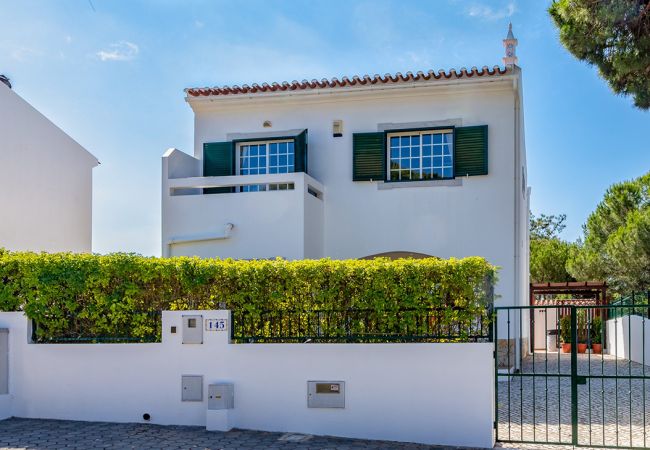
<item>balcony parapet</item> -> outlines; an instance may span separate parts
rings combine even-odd
[[[278,174],[220,176],[201,176],[202,161],[175,149],[169,149],[162,158],[162,256],[190,256],[244,259],[258,258],[262,259],[279,257],[290,259],[321,258],[323,254],[324,232],[324,186],[306,173],[301,172]]]
[[[204,189],[215,188],[235,188],[233,192],[220,193],[215,195],[256,194],[260,192],[245,192],[240,188],[248,186],[291,186],[280,190],[303,189],[308,193],[317,198],[322,199],[324,188],[322,184],[310,176],[302,172],[294,173],[254,175],[220,176],[196,177],[172,178],[166,180],[167,188],[167,195],[171,196],[184,195],[203,195]]]

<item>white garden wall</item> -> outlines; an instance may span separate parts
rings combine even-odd
[[[610,354],[619,358],[628,359],[641,364],[650,363],[650,320],[639,316],[633,315],[610,320],[606,321],[607,343],[607,348]]]
[[[140,422],[144,413],[151,414],[151,422],[161,424],[206,425],[207,384],[228,381],[235,385],[235,408],[229,412],[231,425],[238,428],[293,432],[464,446],[491,447],[493,443],[494,386],[492,344],[229,344],[229,332],[204,332],[204,344],[181,344],[182,315],[193,312],[163,312],[163,340],[157,344],[29,344],[28,320],[20,313],[0,313],[0,328],[9,328],[9,396],[0,396],[0,416],[129,422]],[[344,409],[307,409],[307,380],[345,380],[346,404]],[[204,402],[181,402],[181,375],[204,375]],[[228,311],[200,311],[204,318],[228,318]],[[178,334],[170,334],[171,326],[177,326]]]

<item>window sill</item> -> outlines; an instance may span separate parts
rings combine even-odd
[[[453,178],[455,179],[437,180],[409,181],[387,182],[377,182],[377,190],[384,190],[400,188],[432,187],[451,187],[462,186],[462,178]]]

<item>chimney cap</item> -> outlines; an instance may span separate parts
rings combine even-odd
[[[9,79],[6,75],[2,74],[0,74],[0,82],[4,83],[6,85],[11,89],[12,87],[11,83]]]
[[[508,32],[507,37],[503,39],[503,43],[505,50],[505,56],[503,57],[503,61],[505,66],[513,66],[518,64],[518,58],[516,54],[516,48],[518,44],[518,40],[514,36],[512,29],[512,23],[510,23],[508,28]]]

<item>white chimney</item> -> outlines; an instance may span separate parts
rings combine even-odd
[[[506,37],[503,41],[503,43],[505,50],[505,57],[503,57],[503,61],[505,66],[513,66],[518,63],[518,59],[516,55],[516,48],[518,44],[517,40],[514,36],[512,30],[512,23],[510,23],[508,33]]]

